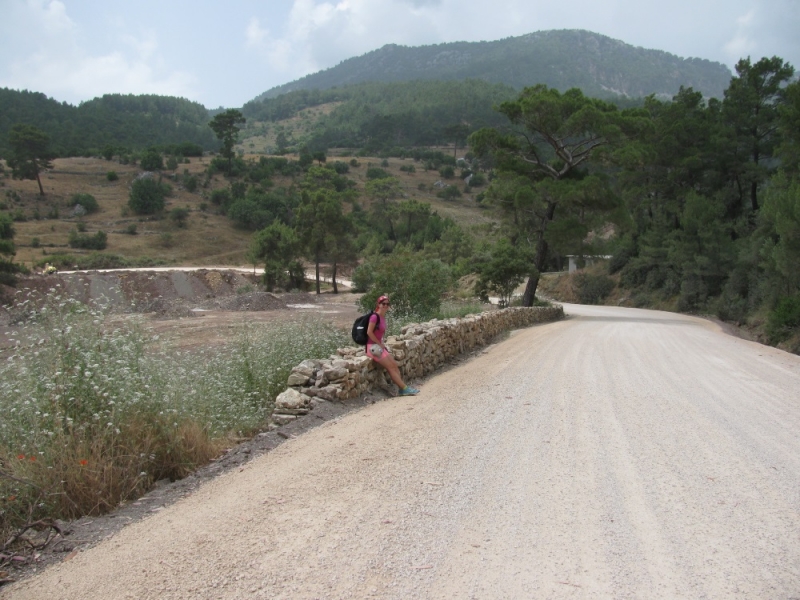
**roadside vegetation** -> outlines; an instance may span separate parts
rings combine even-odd
[[[218,455],[221,449],[262,429],[271,413],[275,398],[284,388],[290,369],[309,356],[326,356],[349,342],[346,333],[310,317],[265,328],[243,325],[223,348],[178,352],[131,318],[113,319],[53,290],[42,309],[32,310],[0,365],[0,530],[4,542],[19,527],[35,521],[104,513],[123,502],[136,498],[161,479],[177,480]]]

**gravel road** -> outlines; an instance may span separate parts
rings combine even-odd
[[[201,488],[197,492],[65,562],[0,592],[3,599],[370,598],[800,598],[800,357],[723,334],[717,326],[701,319],[653,311],[566,305],[567,320],[518,331],[475,358],[422,382],[419,397],[390,399],[321,426]]]

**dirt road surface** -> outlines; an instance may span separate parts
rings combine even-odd
[[[715,324],[687,316],[622,308],[567,306],[568,320],[518,331],[473,359],[422,382],[420,396],[387,400],[323,425],[203,487],[199,491],[63,563],[0,592],[3,599],[370,598],[800,598],[800,357],[723,334]]]

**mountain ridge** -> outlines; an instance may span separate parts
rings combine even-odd
[[[588,95],[604,98],[643,97],[652,94],[666,98],[674,96],[682,86],[691,87],[709,97],[721,97],[732,75],[727,66],[701,58],[682,58],[664,51],[636,47],[619,40],[584,30],[548,30],[492,41],[470,42],[450,42],[436,45],[408,46],[389,44],[360,56],[346,59],[335,66],[269,89],[255,98],[252,103],[302,89],[325,89],[369,81],[390,82],[437,79],[443,80],[482,79],[491,83],[504,83],[517,89],[541,83],[563,91],[572,87],[579,87]]]

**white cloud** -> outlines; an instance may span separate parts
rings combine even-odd
[[[150,93],[191,97],[194,91],[195,79],[187,73],[163,68],[163,61],[159,55],[157,36],[151,31],[138,36],[127,33],[117,36],[118,47],[100,53],[90,51],[86,46],[83,30],[69,17],[65,4],[58,0],[29,0],[25,2],[12,0],[16,13],[16,27],[28,35],[18,34],[16,42],[20,44],[14,58],[7,61],[0,73],[0,86],[39,91],[59,99],[75,103],[108,93]]]
[[[413,45],[441,37],[440,26],[453,16],[446,10],[442,0],[385,0],[379,3],[372,0],[344,0],[337,2],[313,0],[294,0],[288,18],[280,32],[276,33],[262,26],[258,18],[252,18],[245,29],[246,46],[254,50],[275,70],[293,77],[301,76],[332,66],[342,60],[368,52],[389,43]]]
[[[46,7],[41,0],[31,0],[28,5],[39,11],[42,17],[41,22],[45,31],[52,33],[57,33],[63,31],[71,31],[75,29],[75,24],[66,13],[66,6],[61,2],[57,0],[51,1]]]
[[[751,10],[736,19],[736,31],[734,35],[723,47],[725,52],[728,57],[728,62],[735,64],[739,58],[750,55],[756,49],[757,45],[752,37],[752,29],[756,15],[755,10]]]

